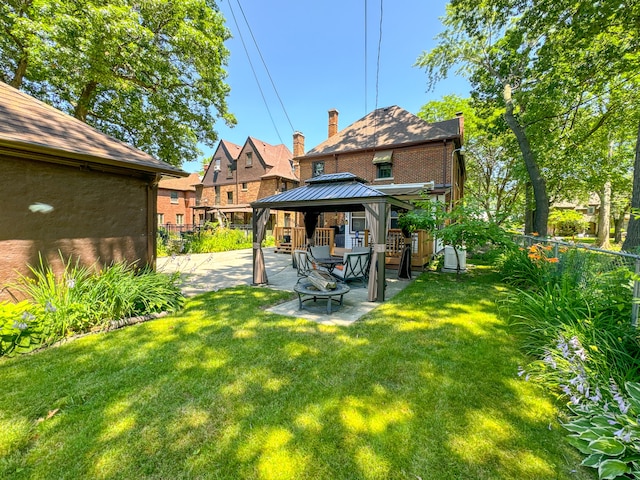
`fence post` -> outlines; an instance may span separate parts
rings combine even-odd
[[[636,258],[635,267],[635,273],[633,294],[632,307],[632,326],[637,328],[638,320],[638,314],[640,305],[638,303],[640,300],[640,280],[639,282],[640,274],[640,258]]]

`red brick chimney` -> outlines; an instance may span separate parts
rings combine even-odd
[[[328,138],[332,137],[334,135],[338,132],[338,115],[339,113],[337,109],[332,109],[328,111],[329,116],[328,127]]]
[[[464,142],[464,119],[463,112],[456,112],[456,114],[455,114],[458,119],[459,127],[459,131],[461,142],[462,145]]]
[[[304,156],[304,136],[301,132],[295,131],[293,134],[293,158]]]

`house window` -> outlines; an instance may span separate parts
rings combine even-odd
[[[163,225],[164,223],[164,214],[162,213],[158,213],[157,216],[158,225]]]
[[[251,167],[252,165],[252,152],[247,152],[246,155],[246,167]]]
[[[179,225],[184,225],[184,214],[176,214],[176,224]]]
[[[214,187],[215,193],[215,199],[214,204],[219,205],[221,201],[221,199],[220,186],[216,186]]]
[[[285,181],[283,181],[281,185],[281,190],[279,191],[283,192],[286,192],[287,190],[287,182]]]
[[[216,158],[214,161],[214,172],[217,172],[221,170],[221,158]]]
[[[173,204],[177,204],[179,203],[178,198],[178,192],[176,191],[171,191],[170,194],[170,203]]]
[[[392,178],[392,164],[388,163],[382,163],[376,165],[377,169],[377,178],[380,179]]]
[[[233,167],[230,163],[227,168],[227,178],[233,178]]]
[[[594,215],[595,213],[595,207],[593,206],[588,206],[587,210],[587,214],[590,215]]]
[[[232,191],[228,191],[227,194],[227,203],[229,204],[233,204],[233,193]]]
[[[241,186],[242,186],[242,191],[247,191],[248,189],[248,184],[247,182],[243,182]]]
[[[366,230],[366,225],[365,214],[363,210],[358,212],[351,212],[351,223],[350,228],[351,232],[358,232]]]
[[[312,176],[315,177],[321,175],[323,175],[325,171],[325,166],[323,161],[318,161],[320,162],[313,162],[312,167]]]

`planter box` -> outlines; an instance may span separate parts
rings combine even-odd
[[[466,272],[466,249],[462,248],[457,249],[457,256],[456,252],[452,246],[447,245],[444,249],[444,265],[442,269],[443,272],[454,272],[454,273],[458,271],[458,258],[459,262],[460,272]]]

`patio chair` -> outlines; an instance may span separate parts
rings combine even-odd
[[[307,250],[294,250],[293,255],[295,264],[297,269],[297,273],[299,277],[306,276],[312,268],[311,264],[307,255]]]
[[[294,259],[296,264],[297,272],[299,277],[304,277],[308,276],[309,272],[316,270],[323,273],[329,273],[328,269],[325,268],[317,264],[314,259],[308,251],[302,250],[294,250]]]
[[[331,256],[330,253],[330,247],[327,245],[323,245],[321,246],[314,246],[310,247],[310,251],[312,256],[315,258],[328,258]]]
[[[332,272],[333,276],[345,282],[353,280],[358,280],[366,287],[367,287],[369,267],[371,259],[371,255],[368,250],[361,252],[346,252],[344,255],[344,260],[342,265],[338,265]]]

